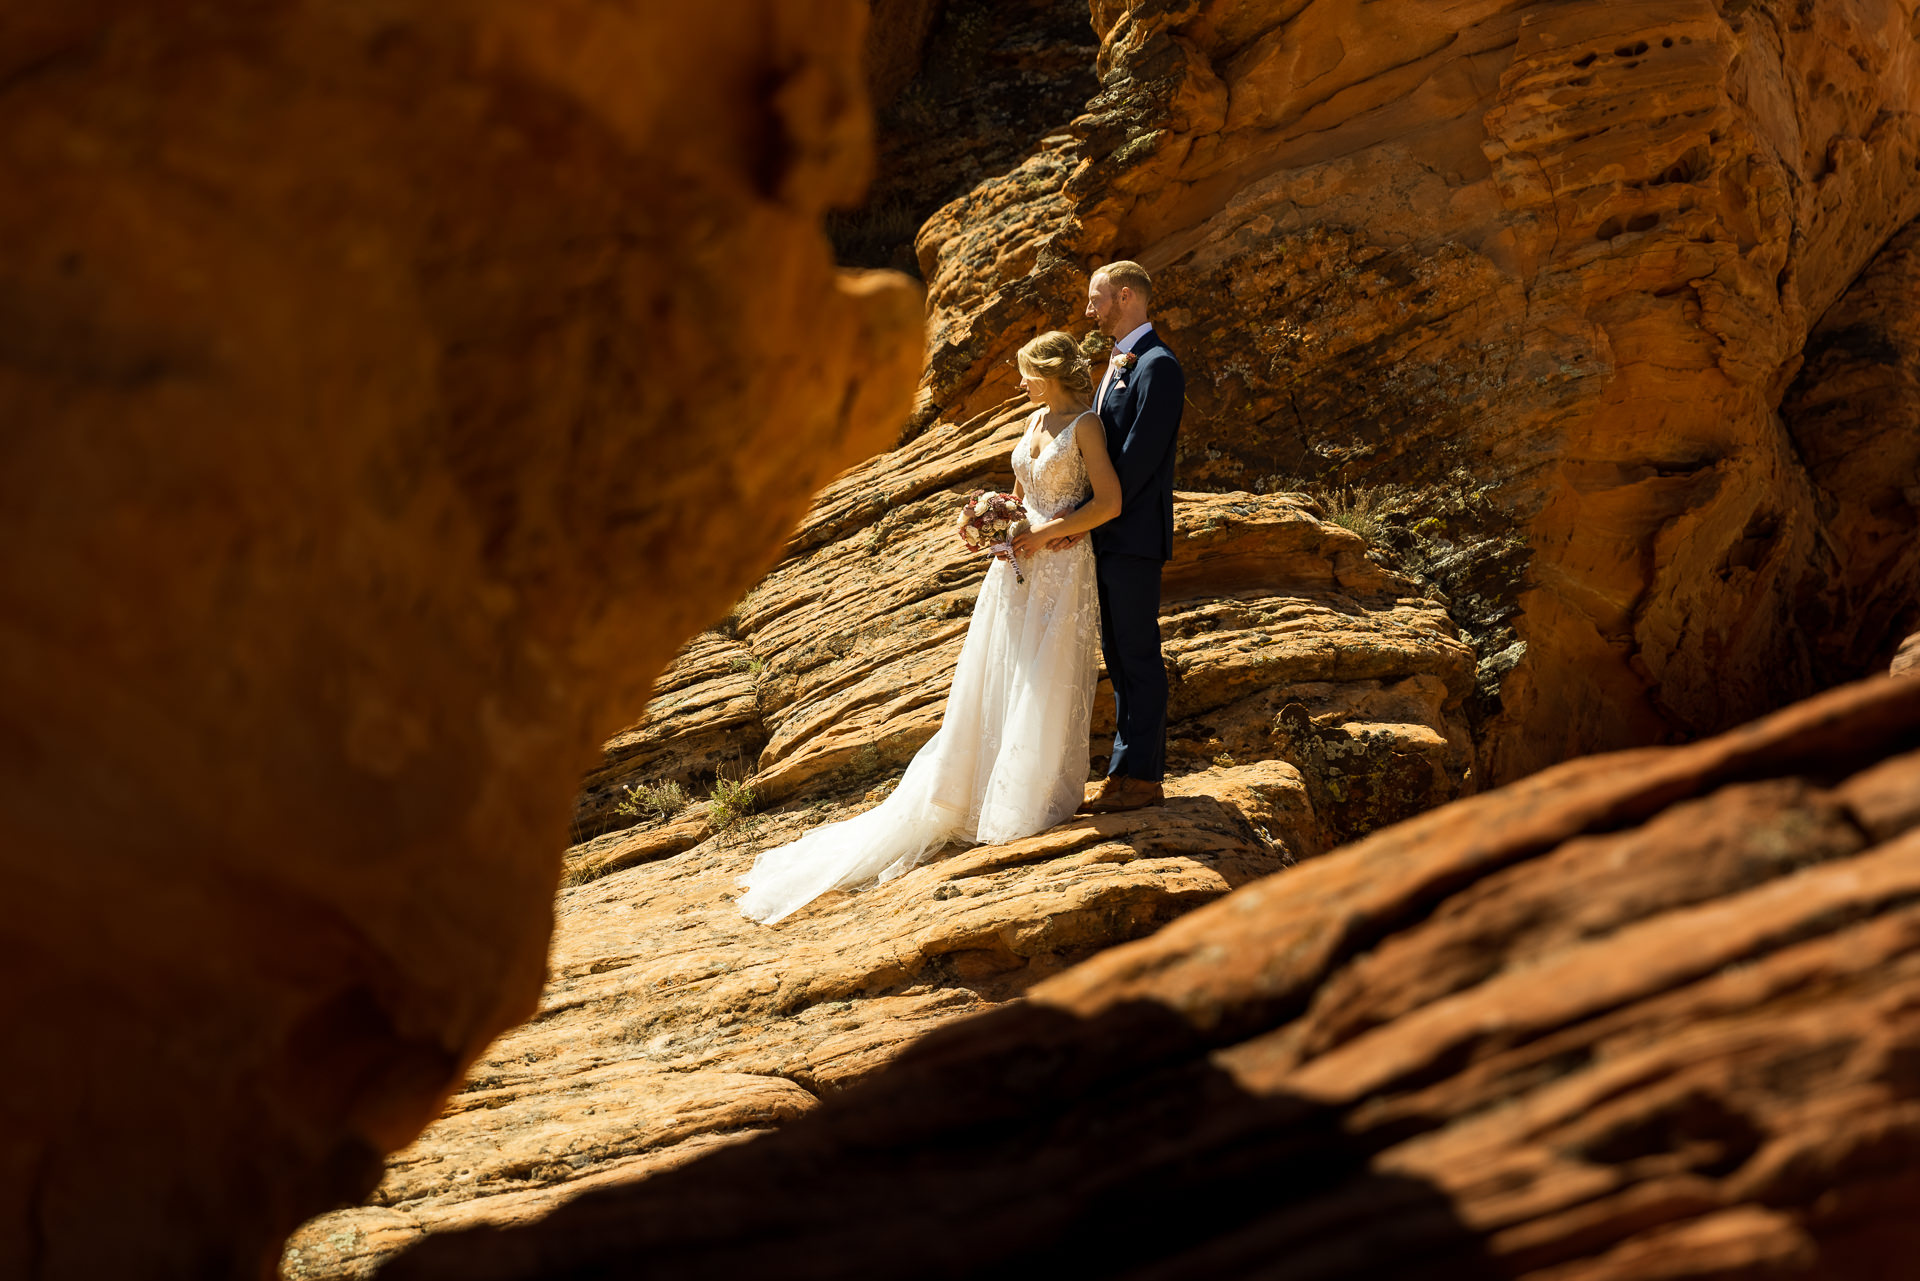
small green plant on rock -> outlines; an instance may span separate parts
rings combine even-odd
[[[1323,489],[1313,495],[1325,511],[1330,522],[1348,529],[1375,545],[1384,543],[1389,533],[1386,516],[1403,508],[1402,495],[1394,486],[1347,486]]]
[[[624,795],[614,806],[615,813],[644,820],[671,818],[686,808],[691,800],[682,784],[675,779],[656,784],[627,785],[621,789]]]
[[[709,799],[708,820],[715,831],[730,830],[752,815],[757,805],[757,798],[750,782],[720,776],[716,778]]]

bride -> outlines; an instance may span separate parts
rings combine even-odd
[[[1120,489],[1099,417],[1088,407],[1093,392],[1088,362],[1068,333],[1053,330],[1032,340],[1017,353],[1023,387],[1036,408],[1013,452],[1014,493],[1023,503],[1031,529],[1013,541],[1026,582],[1019,582],[1014,565],[998,559],[987,571],[958,661],[941,728],[918,752],[895,789],[880,806],[762,853],[741,883],[740,910],[765,924],[778,921],[825,892],[894,878],[949,842],[997,843],[1030,835],[1063,821],[1081,804],[1089,763],[1089,722],[1098,669],[1099,614],[1093,549],[1084,534],[1121,513]]]

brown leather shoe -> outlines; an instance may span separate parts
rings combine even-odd
[[[1083,812],[1097,814],[1123,812],[1163,804],[1165,799],[1163,784],[1121,776],[1110,776],[1098,795],[1082,807]]]
[[[1119,776],[1108,775],[1104,778],[1100,788],[1092,797],[1085,799],[1076,812],[1082,814],[1105,812],[1101,807],[1113,800],[1117,795],[1121,784],[1124,780]]]

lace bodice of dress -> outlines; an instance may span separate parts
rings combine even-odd
[[[1043,520],[1054,518],[1074,509],[1089,492],[1090,486],[1084,460],[1073,438],[1077,429],[1092,413],[1083,413],[1049,442],[1040,447],[1038,459],[1033,456],[1036,442],[1039,438],[1038,426],[1046,411],[1042,408],[1033,415],[1013,453],[1013,470],[1022,487],[1025,503],[1031,513]]]

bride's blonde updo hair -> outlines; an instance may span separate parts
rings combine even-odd
[[[1016,359],[1023,375],[1034,378],[1057,380],[1067,390],[1083,400],[1090,400],[1093,392],[1090,362],[1070,334],[1056,330],[1041,334],[1020,348]]]

